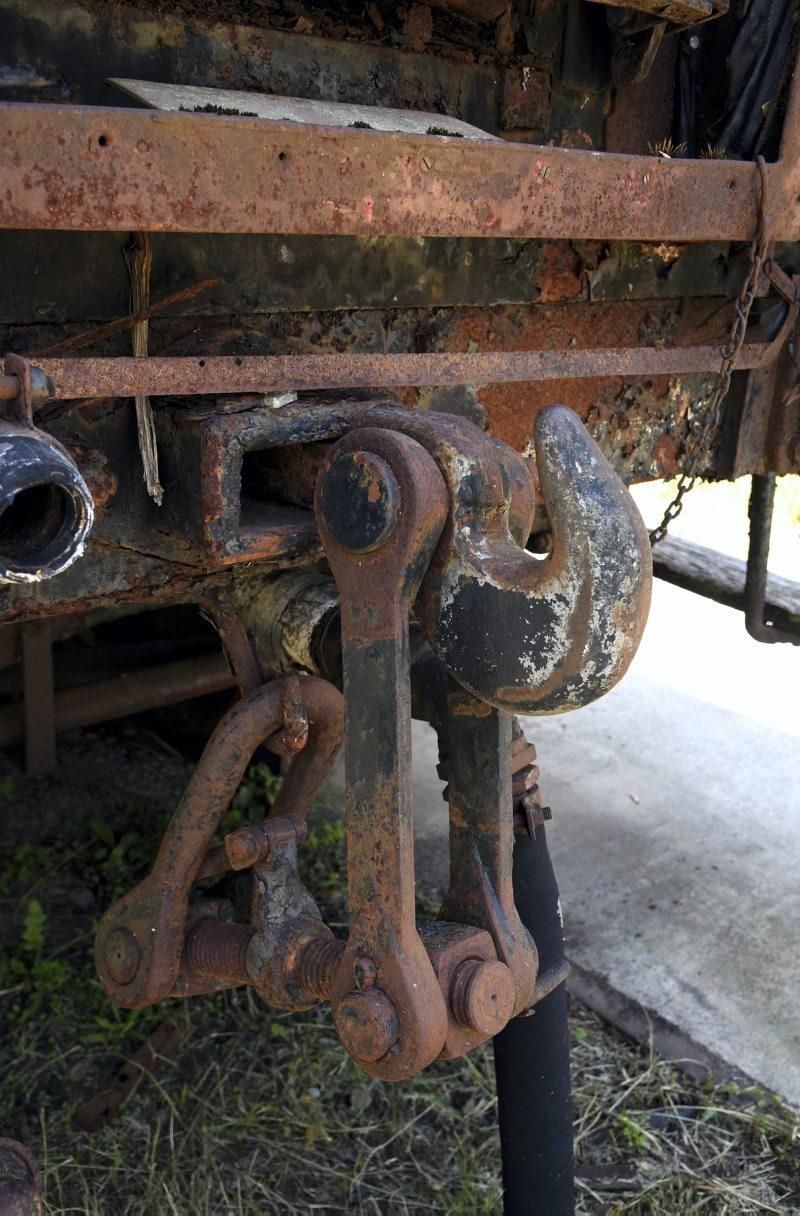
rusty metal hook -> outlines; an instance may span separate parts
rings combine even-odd
[[[576,415],[564,406],[550,406],[537,414],[534,437],[540,484],[553,536],[552,553],[543,561],[525,550],[536,498],[527,465],[515,451],[458,416],[378,407],[360,412],[357,424],[390,428],[417,439],[436,460],[451,496],[448,520],[414,607],[435,652],[456,680],[475,695],[498,708],[530,714],[558,713],[588,704],[609,690],[625,674],[638,645],[648,615],[652,581],[652,560],[645,526],[629,493]]]

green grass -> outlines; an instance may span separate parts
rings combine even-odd
[[[491,1050],[479,1050],[457,1062],[436,1064],[406,1085],[389,1086],[362,1075],[339,1047],[326,1007],[298,1015],[272,1012],[246,990],[139,1012],[120,1011],[107,1000],[94,975],[91,953],[93,927],[108,902],[144,873],[186,772],[184,762],[138,740],[129,745],[108,731],[105,745],[119,762],[99,765],[67,813],[60,808],[70,781],[70,755],[50,784],[14,780],[0,796],[0,835],[5,845],[0,880],[5,929],[0,974],[3,1012],[0,1133],[23,1139],[37,1152],[45,1170],[47,1213],[85,1213],[89,1216],[191,1216],[263,1213],[441,1213],[447,1216],[477,1216],[500,1211],[499,1160]],[[647,1049],[627,1041],[582,1007],[573,1004],[571,1018],[577,1152],[582,1164],[633,1166],[635,1191],[595,1193],[588,1182],[578,1184],[578,1212],[661,1216],[798,1211],[800,1204],[800,1146],[796,1116],[759,1091],[698,1084]],[[114,1121],[89,1136],[73,1125],[73,1113],[108,1081],[114,1070],[169,1016],[186,1032],[179,1050],[146,1078]],[[303,855],[304,879],[321,898],[328,921],[344,922],[344,842],[341,824],[321,810]],[[230,813],[228,827],[263,811],[276,786],[264,766],[253,768]],[[38,840],[37,813],[46,828]]]

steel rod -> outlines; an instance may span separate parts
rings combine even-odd
[[[237,684],[224,656],[218,654],[200,658],[184,660],[57,692],[54,704],[55,728],[57,732],[93,725],[233,687]],[[18,705],[13,704],[0,708],[0,747],[8,747],[19,743],[24,736],[25,721]]]
[[[35,365],[54,381],[58,400],[98,397],[212,395],[337,388],[478,384],[618,376],[646,376],[713,372],[719,368],[720,350],[715,344],[664,349],[647,347],[576,350],[503,351],[476,353],[388,354],[339,353],[266,356],[153,357],[145,359],[122,357],[39,359]],[[737,369],[765,366],[778,351],[778,338],[772,343],[752,343],[744,347],[736,363]],[[18,389],[15,376],[0,376],[0,399],[14,398]]]

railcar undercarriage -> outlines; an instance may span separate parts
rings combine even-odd
[[[765,642],[800,641],[800,596],[766,579],[774,478],[800,470],[800,382],[795,347],[800,296],[800,88],[796,5],[751,3],[744,13],[712,0],[621,7],[588,0],[317,6],[278,0],[98,5],[91,0],[0,1],[0,350],[0,643],[0,747],[23,746],[29,772],[48,771],[60,731],[227,689],[238,695],[213,731],[146,880],[104,912],[96,937],[97,972],[110,999],[127,1009],[247,984],[274,1007],[298,1011],[328,1000],[341,1045],[369,1075],[396,1082],[495,1036],[507,1213],[572,1211],[564,957],[534,756],[513,715],[568,712],[601,696],[625,674],[646,623],[652,572],[743,609],[748,631]],[[450,803],[450,887],[435,921],[415,921],[410,718],[435,725]],[[349,937],[334,937],[296,872],[307,810],[343,744],[347,777]],[[746,569],[664,537],[695,479],[753,476],[750,555]],[[283,758],[286,777],[270,817],[211,842],[257,747]],[[40,1198],[35,1166],[11,1144],[0,1211],[35,1212]],[[650,536],[625,486],[678,476],[678,496]],[[546,1120],[525,1120],[549,1095]]]

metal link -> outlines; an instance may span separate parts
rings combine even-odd
[[[720,368],[710,394],[697,432],[690,440],[684,471],[679,476],[675,496],[666,509],[659,525],[649,533],[651,546],[658,544],[667,534],[670,525],[681,513],[686,495],[692,490],[698,479],[719,423],[723,403],[728,392],[736,360],[743,346],[749,317],[768,249],[770,218],[765,209],[767,180],[765,159],[761,155],[757,159],[760,176],[760,193],[756,232],[751,247],[748,273],[736,303],[736,308],[727,343],[722,347]]]

